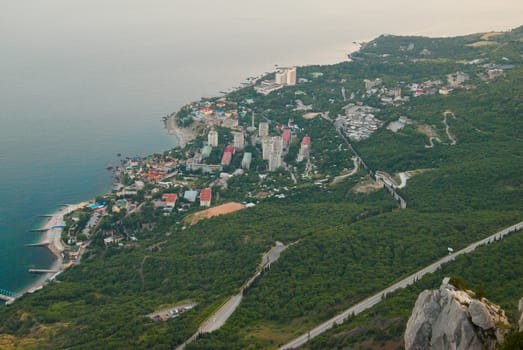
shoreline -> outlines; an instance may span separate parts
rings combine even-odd
[[[56,270],[57,272],[44,273],[33,282],[22,288],[18,294],[18,298],[27,293],[32,293],[41,289],[60,274],[64,271],[63,260],[63,254],[64,246],[61,239],[62,228],[52,227],[55,226],[64,226],[63,217],[67,214],[90,203],[89,201],[85,201],[75,204],[69,205],[54,212],[39,229],[48,229],[42,235],[38,243],[49,243],[46,247],[55,258],[48,270]],[[197,136],[197,131],[192,127],[186,128],[178,126],[175,118],[177,113],[173,112],[164,119],[164,127],[169,135],[174,135],[177,139],[177,143],[176,147],[183,148],[192,140]],[[367,41],[356,40],[344,50],[344,53],[336,63],[324,63],[329,65],[351,60],[350,55],[361,50]],[[302,66],[316,65],[314,64],[306,64]]]
[[[165,120],[165,128],[168,134],[173,135],[177,138],[177,147],[184,148],[188,142],[196,137],[196,131],[192,128],[186,128],[178,126],[175,119],[177,113],[171,113]]]
[[[62,244],[61,235],[63,230],[61,226],[65,226],[64,216],[76,210],[85,206],[91,202],[87,201],[84,201],[76,204],[66,206],[53,213],[48,219],[40,228],[48,230],[43,233],[38,241],[39,244],[49,243],[46,247],[54,257],[54,260],[51,265],[51,266],[46,269],[57,271],[55,272],[43,273],[33,282],[23,288],[17,293],[20,297],[27,293],[32,293],[41,289],[50,281],[63,272],[63,256],[62,254],[65,248],[63,242]]]

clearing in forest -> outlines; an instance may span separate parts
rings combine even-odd
[[[235,202],[227,203],[201,211],[195,213],[187,216],[184,220],[187,224],[193,225],[200,221],[200,220],[207,219],[212,217],[232,213],[244,209],[246,206],[240,203]]]

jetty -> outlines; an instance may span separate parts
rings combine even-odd
[[[35,243],[25,244],[26,247],[42,247],[47,246],[53,243],[49,242],[37,242],[39,243]]]
[[[38,269],[31,268],[27,271],[30,273],[39,274],[56,273],[61,271],[60,270],[52,269]]]
[[[41,233],[46,232],[50,229],[48,228],[41,228],[39,229],[33,229],[29,230],[29,232],[36,233]]]

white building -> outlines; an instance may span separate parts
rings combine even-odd
[[[365,89],[368,90],[369,90],[381,84],[381,80],[382,79],[378,78],[373,80],[365,79],[364,78]]]
[[[283,151],[283,142],[282,137],[278,136],[274,136],[273,138],[272,136],[273,142],[273,147],[272,152],[281,154]]]
[[[259,126],[259,137],[263,138],[268,136],[269,134],[269,124],[266,122],[260,122],[258,128]]]
[[[269,160],[269,171],[274,171],[281,167],[282,165],[282,157],[281,153],[272,152],[270,157]]]
[[[297,69],[296,67],[293,67],[289,68],[279,68],[275,74],[275,83],[279,85],[288,86],[292,86],[296,85],[296,77]]]
[[[273,137],[264,138],[262,143],[263,153],[263,159],[269,161],[269,171],[273,171],[282,166],[283,145],[282,138],[278,136]]]
[[[233,133],[234,141],[234,147],[237,149],[242,149],[245,147],[245,143],[244,134],[241,130],[240,132],[235,132]]]
[[[286,85],[287,81],[287,71],[285,70],[280,70],[282,71],[277,71],[275,74],[275,83],[281,85]]]
[[[268,137],[264,137],[262,140],[262,159],[265,160],[269,160],[270,155],[272,151],[273,146],[273,142],[272,138]]]
[[[292,86],[296,85],[296,73],[297,71],[296,67],[292,67],[292,68],[287,69],[287,78],[286,85]]]
[[[208,137],[208,144],[212,147],[217,147],[218,145],[218,132],[215,130],[213,129],[209,132]]]

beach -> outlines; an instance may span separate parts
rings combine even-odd
[[[40,229],[45,231],[37,244],[46,246],[55,257],[55,260],[50,267],[44,269],[51,271],[46,273],[42,273],[38,279],[20,291],[20,295],[27,293],[31,293],[40,289],[45,286],[48,280],[52,280],[63,271],[63,257],[64,245],[61,239],[62,230],[65,225],[64,216],[72,212],[89,204],[91,202],[85,201],[80,203],[71,205],[64,205],[64,207],[49,216],[47,221]]]
[[[174,135],[177,139],[177,143],[178,147],[183,148],[186,146],[187,142],[195,138],[197,132],[192,128],[186,128],[178,126],[176,120],[176,114],[174,113],[170,115],[165,119],[165,127],[170,135]]]

